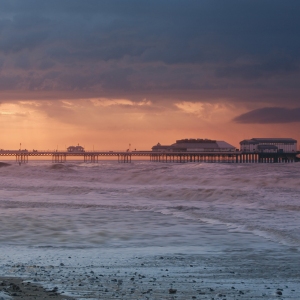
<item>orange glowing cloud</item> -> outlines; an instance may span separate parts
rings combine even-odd
[[[88,147],[125,149],[129,143],[140,149],[149,149],[158,142],[169,143],[182,138],[207,138],[225,140],[238,147],[240,140],[253,137],[291,137],[300,139],[298,118],[300,79],[300,58],[297,43],[300,25],[300,5],[293,3],[282,4],[277,0],[260,4],[260,15],[256,14],[258,6],[250,1],[246,3],[225,2],[216,7],[212,2],[192,1],[187,4],[180,1],[172,4],[155,0],[137,6],[132,0],[116,5],[112,2],[94,1],[88,5],[82,0],[73,0],[67,5],[58,0],[46,1],[40,6],[37,1],[16,0],[10,5],[0,2],[0,120],[1,148],[13,148],[21,141],[29,148],[54,148],[80,143]],[[278,107],[285,113],[278,118]],[[283,25],[278,31],[278,23]]]

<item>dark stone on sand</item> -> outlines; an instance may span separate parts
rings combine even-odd
[[[175,289],[174,289],[170,288],[169,290],[169,294],[174,294],[178,291]]]
[[[10,287],[11,287],[13,291],[17,291],[17,292],[21,291],[20,287],[17,285],[13,283],[10,283]]]
[[[56,300],[65,300],[67,299],[71,300],[72,298],[67,296],[63,296],[57,293],[57,286],[52,291],[48,291],[40,285],[36,285],[29,282],[23,283],[24,278],[10,277],[0,277],[0,281],[3,283],[0,286],[0,291],[4,291],[9,295],[13,297],[19,297],[14,299],[32,300],[33,299]]]

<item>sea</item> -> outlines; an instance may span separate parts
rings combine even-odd
[[[248,270],[253,263],[258,270],[256,277],[260,278],[262,272],[259,268],[266,260],[275,265],[277,272],[270,271],[268,284],[275,278],[278,285],[282,284],[284,289],[289,289],[288,297],[283,299],[299,299],[300,293],[296,287],[299,282],[300,242],[300,163],[269,164],[265,163],[238,164],[232,163],[163,163],[144,161],[132,161],[132,163],[119,163],[115,161],[99,161],[99,163],[85,163],[78,161],[57,164],[47,161],[30,161],[20,166],[12,161],[0,166],[0,248],[1,274],[5,276],[37,276],[36,270],[28,270],[29,266],[66,266],[73,267],[76,274],[82,273],[82,267],[92,266],[103,267],[106,271],[116,260],[127,259],[129,272],[130,259],[148,258],[153,262],[164,256],[178,256],[195,257],[202,256],[202,262],[214,257],[219,267],[231,265]],[[292,262],[290,271],[280,271],[286,259],[286,264]],[[188,268],[181,265],[176,272],[186,273]],[[56,286],[60,287],[61,281],[54,280]],[[71,288],[65,285],[64,289],[72,293]],[[293,288],[286,288],[288,281]],[[45,282],[41,276],[37,281]],[[86,299],[81,293],[81,299]]]

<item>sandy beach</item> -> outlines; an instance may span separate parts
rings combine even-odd
[[[10,274],[10,277],[1,277],[0,282],[2,299],[6,299],[3,295],[8,295],[14,299],[171,299],[295,299],[299,299],[299,280],[300,276],[299,265],[299,253],[293,249],[286,249],[286,252],[265,249],[258,253],[250,249],[242,249],[221,254],[189,254],[179,253],[155,255],[146,255],[144,250],[135,256],[127,250],[121,251],[115,250],[104,252],[97,257],[96,251],[83,251],[77,256],[78,252],[67,251],[59,256],[54,257],[52,251],[46,251],[47,255],[41,255],[35,259],[36,266],[31,264],[31,259],[22,264],[13,264],[7,263],[2,266],[2,273]],[[73,256],[65,256],[69,254]]]

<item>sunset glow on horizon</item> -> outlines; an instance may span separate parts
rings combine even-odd
[[[290,2],[284,5],[278,1],[230,1],[222,2],[200,1],[174,1],[171,6],[169,1],[153,1],[146,3],[135,1],[79,1],[5,1],[0,3],[0,115],[1,149],[18,149],[21,142],[25,149],[62,149],[78,143],[87,149],[108,150],[125,150],[130,143],[134,149],[149,150],[157,143],[170,144],[181,138],[203,138],[224,140],[238,148],[241,140],[254,137],[290,137],[300,140],[299,69],[299,19],[300,3]]]

